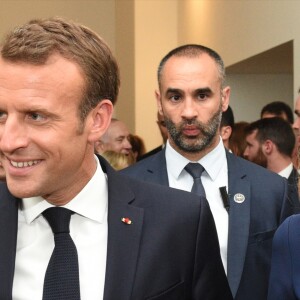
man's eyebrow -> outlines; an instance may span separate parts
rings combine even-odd
[[[206,88],[199,88],[195,90],[195,93],[202,94],[213,94],[213,91],[208,87],[204,87]]]
[[[166,94],[175,93],[182,93],[184,92],[180,89],[174,88],[169,88],[166,90]]]
[[[120,135],[115,138],[117,139],[125,139],[127,137],[124,135]]]

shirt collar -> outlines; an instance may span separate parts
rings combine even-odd
[[[107,179],[106,175],[102,170],[98,159],[95,155],[97,166],[96,171],[90,180],[82,190],[72,200],[62,207],[68,208],[78,214],[95,221],[101,223],[105,222],[104,218],[107,210],[108,198],[108,194]],[[29,224],[35,219],[46,209],[54,206],[43,198],[39,196],[38,197],[24,198],[21,201],[21,211],[23,212],[26,222]]]
[[[288,166],[278,173],[279,175],[286,178],[287,180],[290,175],[293,169],[293,165],[291,162]]]
[[[220,140],[217,146],[211,151],[198,161],[205,169],[207,173],[214,182],[222,168],[222,162],[226,160],[226,155],[225,148],[222,141],[220,136]],[[180,154],[170,145],[169,141],[167,141],[166,148],[166,159],[168,167],[168,172],[177,179],[180,175],[185,166],[190,162],[189,160]]]

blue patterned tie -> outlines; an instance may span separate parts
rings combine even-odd
[[[188,163],[185,168],[186,171],[193,177],[194,181],[191,192],[195,193],[200,196],[206,197],[205,191],[201,180],[201,176],[204,170],[205,170],[203,166],[201,164],[197,163]]]
[[[73,212],[67,209],[58,207],[47,208],[43,213],[43,215],[47,220],[54,234],[55,246],[47,268],[44,281],[43,300],[80,300],[79,272],[77,251],[74,243],[69,233],[69,225],[71,216]]]

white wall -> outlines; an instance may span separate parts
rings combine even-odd
[[[135,92],[135,99],[136,103],[135,108],[135,132],[145,140],[147,149],[150,150],[163,142],[156,123],[157,108],[154,91],[157,87],[156,73],[159,62],[166,53],[178,45],[177,23],[178,24],[177,0],[135,0]]]
[[[275,101],[281,101],[285,102],[293,108],[293,80],[292,75],[286,74],[268,74],[264,75],[256,74],[237,74],[233,75],[228,75],[226,81],[231,88],[230,104],[234,112],[235,121],[246,121],[251,122],[260,118],[260,111],[265,104]]]
[[[81,23],[96,31],[103,38],[104,38],[113,50],[115,49],[115,0],[78,0],[74,1],[66,0],[0,0],[0,34],[1,38],[8,30],[33,18],[44,18],[58,16],[73,20]]]

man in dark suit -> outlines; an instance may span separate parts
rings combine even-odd
[[[270,266],[272,238],[275,230],[283,219],[293,211],[294,207],[287,197],[287,184],[283,178],[267,170],[233,155],[226,151],[219,135],[219,130],[222,111],[227,109],[229,102],[230,88],[224,85],[225,70],[222,59],[215,51],[200,45],[184,45],[169,52],[162,60],[158,69],[158,79],[159,89],[156,93],[158,109],[164,116],[168,132],[168,141],[163,151],[122,171],[122,173],[145,181],[171,186],[175,188],[191,191],[193,184],[193,178],[186,169],[190,163],[200,163],[204,169],[201,176],[201,180],[216,223],[222,259],[234,299],[242,300],[265,300],[267,296],[268,281]]]
[[[232,299],[220,257],[216,230],[208,204],[204,198],[200,202],[192,195],[167,188],[138,182],[115,173],[104,159],[94,155],[94,144],[105,132],[109,126],[119,87],[119,76],[117,64],[108,46],[98,35],[82,25],[56,18],[43,20],[34,20],[12,31],[2,43],[0,61],[0,149],[3,154],[1,158],[6,175],[6,183],[0,184],[0,299],[44,300],[55,299],[67,300],[100,299],[110,300],[123,299],[181,299]],[[172,204],[167,203],[172,198]]]

